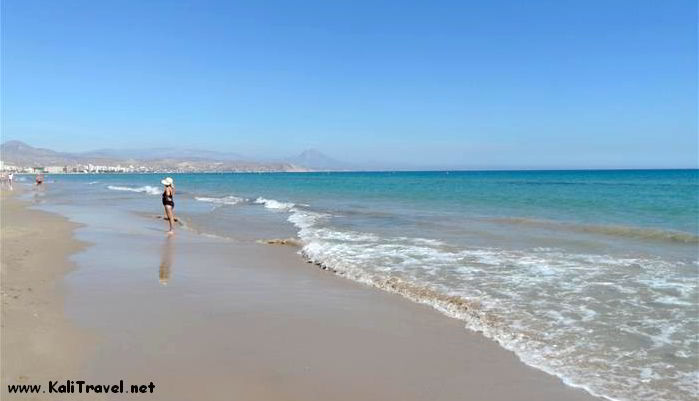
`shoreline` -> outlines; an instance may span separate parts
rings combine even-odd
[[[97,212],[93,210],[58,210],[62,217],[18,205],[14,213],[44,214],[63,221],[76,235],[72,258],[55,278],[58,287],[67,287],[65,309],[61,315],[76,333],[94,339],[90,333],[100,333],[99,349],[72,355],[77,368],[61,370],[61,378],[85,378],[88,382],[111,383],[123,378],[129,383],[156,382],[157,388],[151,399],[230,399],[231,394],[250,400],[332,399],[473,400],[600,400],[580,389],[567,386],[558,378],[523,364],[516,355],[480,334],[465,330],[462,321],[443,316],[428,306],[338,276],[308,265],[293,247],[215,239],[180,230],[172,239],[163,238],[161,222],[143,217]],[[52,367],[42,366],[50,377]]]
[[[86,363],[97,347],[98,336],[75,325],[64,313],[64,302],[67,294],[64,282],[65,276],[77,267],[69,258],[86,248],[87,244],[76,240],[73,235],[78,225],[59,215],[29,208],[29,204],[18,199],[21,191],[18,184],[13,192],[2,190],[2,277],[2,370],[2,389],[0,393],[3,399],[26,399],[27,395],[8,395],[7,384],[44,384],[51,380],[65,380],[80,377],[85,373]]]

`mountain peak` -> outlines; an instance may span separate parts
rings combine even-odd
[[[311,156],[316,157],[329,157],[324,154],[318,150],[313,148],[309,148],[302,151],[297,157],[307,157]]]
[[[16,150],[32,149],[32,147],[21,141],[17,140],[10,140],[5,142],[1,145],[1,146],[3,150],[8,149],[18,149]]]
[[[286,161],[308,168],[322,170],[346,170],[351,168],[350,164],[337,160],[327,155],[316,149],[310,148],[303,151],[295,157],[291,157]]]

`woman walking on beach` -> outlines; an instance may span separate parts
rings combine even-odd
[[[162,195],[162,203],[164,207],[167,218],[169,222],[169,230],[166,234],[172,234],[175,232],[173,230],[175,221],[174,212],[174,196],[175,192],[174,181],[170,176],[160,181],[165,186],[164,191]]]

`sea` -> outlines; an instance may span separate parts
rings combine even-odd
[[[284,241],[297,246],[299,256],[332,273],[433,307],[436,311],[463,321],[466,329],[477,331],[514,353],[527,364],[557,376],[570,385],[613,400],[694,400],[699,399],[699,170],[596,170],[592,171],[462,171],[170,174],[176,183],[175,212],[182,222],[180,229],[237,241]],[[105,174],[97,175],[49,175],[44,189],[32,191],[35,202],[41,203],[43,194],[51,191],[51,202],[102,208],[120,208],[149,219],[162,214],[160,174]],[[32,177],[21,177],[28,184]]]

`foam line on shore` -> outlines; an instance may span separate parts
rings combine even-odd
[[[573,360],[559,358],[560,351],[555,343],[550,342],[543,326],[537,331],[534,325],[523,331],[515,329],[519,322],[492,312],[509,306],[496,304],[496,299],[484,298],[474,293],[472,297],[448,292],[448,288],[442,288],[419,280],[403,279],[392,274],[394,269],[417,269],[423,274],[435,274],[440,267],[461,266],[481,271],[478,266],[509,266],[534,274],[534,278],[546,281],[568,270],[579,272],[586,266],[603,265],[612,269],[641,267],[648,272],[649,280],[655,280],[658,271],[671,271],[674,267],[659,259],[622,258],[600,255],[569,255],[554,249],[534,249],[532,254],[496,249],[475,249],[447,250],[444,243],[430,239],[401,237],[385,238],[372,233],[333,230],[325,224],[332,216],[274,200],[265,199],[266,203],[286,206],[280,209],[290,212],[288,220],[297,227],[302,244],[301,255],[310,262],[344,277],[402,296],[418,303],[429,305],[443,314],[466,322],[466,328],[482,333],[517,355],[524,363],[558,377],[570,386],[584,389],[591,394],[613,400],[634,400],[626,390],[631,384],[624,375],[618,376],[615,369],[608,369],[608,374],[615,377],[618,383],[593,378],[583,366],[577,366]],[[648,282],[653,291],[670,288],[678,295],[659,298],[658,302],[675,303],[691,294],[691,288],[680,285],[669,278],[664,281]],[[581,325],[596,320],[596,311],[580,307],[575,312]],[[384,268],[373,259],[375,252],[385,252],[384,258],[399,258],[398,265],[390,263]],[[665,343],[659,336],[650,336],[650,340],[662,347]],[[550,318],[560,320],[563,325],[568,317],[561,314]],[[360,266],[365,262],[372,264],[371,270]],[[663,399],[667,394],[658,391],[655,396]],[[515,274],[526,281],[528,273]],[[628,289],[616,287],[610,290],[623,292]],[[691,383],[691,373],[682,382]],[[638,331],[636,335],[648,337],[647,333]],[[692,388],[685,386],[684,390],[691,394]],[[589,279],[594,280],[594,273]]]

